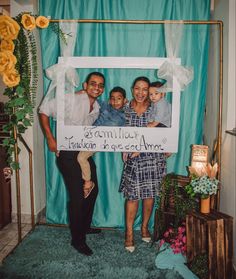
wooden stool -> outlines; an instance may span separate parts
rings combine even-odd
[[[193,212],[186,216],[186,226],[187,248],[187,258],[188,262],[191,262],[195,256],[207,253],[208,257],[208,263],[209,279],[228,279],[232,278],[232,271],[233,249],[233,217],[227,215],[223,213],[216,211],[212,211],[208,214],[203,214],[199,212]]]

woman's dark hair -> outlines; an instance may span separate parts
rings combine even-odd
[[[89,73],[85,81],[87,83],[88,83],[92,75],[98,76],[103,78],[104,82],[105,85],[105,78],[103,74],[99,72],[92,72],[90,73]]]
[[[110,91],[109,96],[111,99],[111,94],[114,92],[120,92],[125,99],[126,97],[126,91],[121,87],[117,86],[115,87]]]
[[[147,77],[143,76],[139,76],[141,77],[137,77],[133,82],[132,87],[133,89],[135,85],[138,81],[144,81],[145,82],[149,84],[147,85],[150,85],[150,81]]]

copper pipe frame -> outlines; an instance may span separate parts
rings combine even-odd
[[[23,138],[21,134],[17,134],[17,130],[15,124],[13,127],[13,134],[15,142],[14,147],[14,155],[15,161],[18,165],[19,163],[18,148],[18,139],[17,141],[18,137],[28,152],[29,154],[29,170],[30,188],[30,192],[31,212],[31,227],[32,225],[31,231],[35,228],[34,207],[34,198],[33,181],[33,177],[32,156],[32,152],[31,150]],[[22,241],[22,237],[21,218],[21,195],[20,188],[21,190],[20,183],[20,178],[19,169],[15,169],[16,185],[16,189],[17,197],[16,195],[17,201],[17,214],[18,240],[18,244]]]
[[[124,24],[166,24],[164,23],[173,24],[208,24],[206,25],[213,24],[218,24],[222,22],[218,20],[205,21],[201,21],[181,20],[108,20],[88,19],[51,19],[48,21],[53,22],[69,22],[88,23],[105,23]]]
[[[222,133],[222,119],[223,97],[223,22],[219,20],[205,21],[194,21],[188,20],[178,21],[174,20],[170,21],[160,20],[107,20],[85,19],[60,19],[62,20],[56,19],[50,19],[50,22],[67,22],[90,23],[103,23],[126,24],[166,24],[164,23],[173,24],[180,24],[215,25],[219,25],[220,29],[220,46],[219,61],[220,65],[219,74],[219,101],[218,124],[217,147],[218,163],[219,167],[218,176],[219,180],[221,177],[221,155]],[[18,227],[18,239],[22,240],[21,239],[21,224],[20,193],[20,185],[19,172],[20,171],[16,170],[17,197],[17,205]],[[16,131],[14,131],[14,137],[16,142],[14,151],[15,153],[15,161],[19,163],[17,148],[17,138]],[[218,190],[216,209],[219,210],[220,196]],[[32,186],[31,198],[32,200],[33,192],[33,188]],[[33,220],[32,222],[34,227]],[[33,183],[33,181],[30,182]]]
[[[220,20],[201,21],[183,20],[113,20],[83,19],[50,19],[49,22],[67,22],[90,23],[96,23],[127,24],[166,24],[164,23],[173,24],[178,24],[209,25],[219,25],[220,37],[220,43],[219,62],[220,66],[219,71],[219,102],[218,123],[217,147],[218,163],[219,167],[218,172],[218,178],[221,179],[221,155],[222,133],[222,119],[223,97],[223,22]]]
[[[18,236],[18,243],[20,243],[22,239],[21,221],[21,205],[20,188],[20,176],[18,167],[15,171],[16,187],[17,208],[17,218]],[[15,161],[18,165],[19,163],[18,149],[17,134],[17,130],[15,124],[13,127],[13,136],[15,141],[14,146],[14,155]],[[13,107],[13,112],[15,111]]]
[[[217,145],[218,165],[218,179],[221,180],[221,157],[222,135],[222,119],[223,99],[223,23],[221,20],[219,23],[220,36],[219,41],[220,39],[220,44],[219,63],[219,100],[218,107],[219,105],[218,116],[218,126]],[[216,200],[216,209],[219,210],[220,202],[220,192],[218,189]]]
[[[32,152],[31,150],[24,139],[21,134],[18,134],[18,136],[20,140],[23,144],[28,152],[29,156],[29,172],[30,188],[30,192],[31,210],[31,224],[33,230],[35,226],[34,209],[34,197],[33,180],[33,175],[32,158]]]

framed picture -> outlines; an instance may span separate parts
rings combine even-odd
[[[170,152],[175,153],[178,149],[179,126],[180,104],[180,91],[178,83],[173,76],[172,108],[171,121],[171,128],[166,128],[158,127],[153,128],[143,127],[128,127],[94,126],[75,126],[65,125],[65,100],[66,96],[65,91],[65,73],[67,68],[70,67],[81,70],[82,69],[144,69],[157,70],[169,58],[139,57],[59,57],[59,63],[63,64],[62,71],[58,74],[57,93],[57,145],[58,150],[88,150],[112,152]],[[176,58],[175,63],[180,65],[180,59]]]

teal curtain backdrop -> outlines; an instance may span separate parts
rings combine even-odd
[[[39,0],[39,15],[49,16],[53,19],[106,19],[149,20],[208,20],[210,15],[210,0],[114,0]],[[190,162],[191,144],[202,144],[204,107],[207,76],[208,50],[208,25],[185,25],[180,50],[180,56],[183,65],[192,66],[194,70],[194,80],[181,95],[181,104],[179,142],[178,153],[171,156],[168,160],[168,172],[174,172],[180,174],[187,174],[186,169]],[[138,57],[166,57],[163,25],[147,24],[143,25],[127,24],[81,24],[78,27],[77,39],[74,56],[115,56]],[[123,165],[120,153],[105,153],[99,152],[94,156],[96,164],[99,182],[99,193],[96,204],[93,219],[93,226],[124,228],[124,200],[122,194],[118,192]],[[67,204],[67,196],[62,178],[56,167],[54,153],[49,152],[45,144],[47,197],[46,210],[47,222],[66,224],[68,221],[66,208]],[[115,69],[100,69],[106,76],[106,87],[101,99],[107,99],[109,91],[113,86],[118,85],[125,88],[129,99],[131,99],[130,87],[135,77],[142,75],[149,77],[151,81],[156,81],[156,71],[152,70],[130,69],[119,70]],[[58,36],[48,28],[41,31],[42,60],[44,70],[56,63],[60,53]],[[83,69],[79,71],[82,84],[86,75],[93,69]],[[44,92],[46,92],[50,82],[45,76],[44,81]],[[136,228],[140,225],[141,211],[140,210],[135,222]],[[52,120],[51,124],[55,131],[55,124]]]

